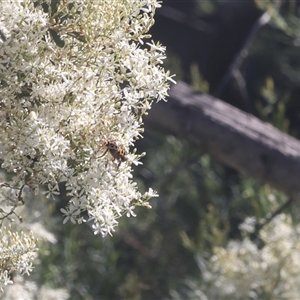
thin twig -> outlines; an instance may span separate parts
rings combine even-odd
[[[271,222],[276,216],[283,212],[286,208],[290,206],[294,199],[293,198],[289,198],[288,200],[276,209],[273,213],[269,213],[263,220],[262,222],[258,222],[256,223],[254,232],[251,234],[251,238],[254,239],[256,239],[258,235],[260,230],[265,226]]]
[[[252,27],[251,31],[243,45],[240,51],[238,52],[229,68],[222,80],[216,92],[215,96],[220,98],[222,94],[232,78],[235,78],[242,92],[245,87],[240,85],[241,82],[243,82],[240,77],[241,75],[240,69],[247,56],[248,56],[250,47],[253,45],[253,42],[256,37],[258,32],[264,25],[268,23],[271,17],[266,11]]]

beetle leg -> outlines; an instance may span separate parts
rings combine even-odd
[[[101,158],[104,157],[109,150],[110,149],[106,149],[104,153],[100,156],[97,158]]]
[[[118,170],[122,161],[121,159],[117,160],[119,161],[117,168],[117,170]]]

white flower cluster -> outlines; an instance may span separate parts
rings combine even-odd
[[[40,283],[41,274],[34,273],[32,277],[33,267],[42,263],[40,256],[38,259],[38,252],[46,255],[53,246],[55,247],[57,240],[54,234],[48,230],[55,229],[60,220],[54,220],[51,214],[53,205],[50,201],[45,198],[41,193],[35,196],[30,193],[25,193],[24,200],[26,204],[17,208],[19,219],[21,215],[24,222],[9,222],[9,226],[2,226],[0,240],[0,288],[2,291],[0,299],[67,299],[68,292],[67,289],[56,289]],[[2,221],[7,223],[9,219],[13,219],[13,214]],[[30,272],[31,278],[29,281],[28,276],[21,276]]]
[[[22,275],[25,274],[29,274],[32,270],[32,262],[36,256],[36,241],[32,234],[25,234],[22,232],[20,233],[16,232],[12,233],[10,228],[4,226],[1,228],[0,245],[0,289],[2,290],[4,285],[12,284],[11,273],[15,271]]]
[[[142,122],[141,117],[150,108],[152,101],[166,99],[170,75],[162,69],[165,48],[152,42],[143,43],[152,24],[155,10],[160,5],[154,0],[0,0],[0,153],[1,167],[13,174],[11,181],[0,184],[0,204],[14,209],[23,203],[23,192],[26,187],[36,192],[41,185],[47,186],[48,196],[52,197],[59,194],[59,184],[64,182],[70,199],[68,207],[62,210],[65,215],[65,223],[68,219],[74,223],[92,221],[95,234],[111,234],[117,224],[117,219],[124,214],[134,215],[133,208],[138,205],[147,205],[148,199],[156,194],[151,190],[145,194],[141,194],[132,180],[131,163],[137,163],[140,156],[132,148],[136,139],[140,137]],[[9,215],[2,211],[2,217]]]
[[[260,235],[262,242],[262,247],[258,248],[256,244],[247,238],[242,241],[231,241],[226,248],[219,247],[214,249],[214,254],[209,261],[205,261],[203,258],[199,257],[199,265],[202,272],[202,280],[201,284],[197,286],[194,281],[190,286],[201,295],[201,299],[264,299],[298,299],[300,294],[300,225],[295,226],[289,216],[283,214],[278,216],[269,224],[261,230]],[[252,219],[244,222],[252,223]]]

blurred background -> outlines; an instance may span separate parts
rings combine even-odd
[[[287,199],[285,195],[213,160],[205,153],[185,141],[145,128],[144,139],[138,140],[136,146],[140,153],[144,151],[148,153],[142,160],[143,164],[136,168],[134,175],[142,191],[151,187],[159,192],[159,197],[150,201],[152,210],[144,208],[136,209],[137,217],[121,218],[119,226],[113,237],[102,238],[94,235],[87,225],[75,226],[71,224],[62,225],[62,217],[59,209],[64,206],[64,199],[48,205],[47,211],[51,212],[51,221],[46,222],[48,230],[56,236],[56,242],[41,245],[40,263],[36,268],[37,280],[58,288],[67,288],[71,294],[70,299],[209,299],[209,293],[204,294],[203,282],[207,282],[203,262],[208,261],[216,254],[215,249],[225,249],[230,241],[240,241],[245,237],[240,225],[248,218],[262,219],[282,205]],[[208,93],[245,111],[300,139],[300,4],[298,0],[255,1],[247,0],[231,1],[227,0],[164,0],[156,15],[156,22],[151,31],[154,40],[159,41],[168,48],[165,68],[176,74],[175,80],[185,81],[198,91]],[[250,295],[244,298],[236,293],[236,298],[220,296],[213,299],[273,299],[266,289],[256,297]],[[284,212],[296,222],[298,209],[295,204],[286,208]],[[210,285],[217,284],[211,279]]]

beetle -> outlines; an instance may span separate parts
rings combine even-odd
[[[127,153],[124,146],[119,144],[114,140],[107,140],[109,141],[104,141],[101,145],[106,147],[106,148],[105,152],[98,158],[100,158],[106,155],[107,152],[109,152],[113,158],[114,161],[115,159],[118,163],[117,169],[120,166],[121,162],[125,162],[127,159]]]

